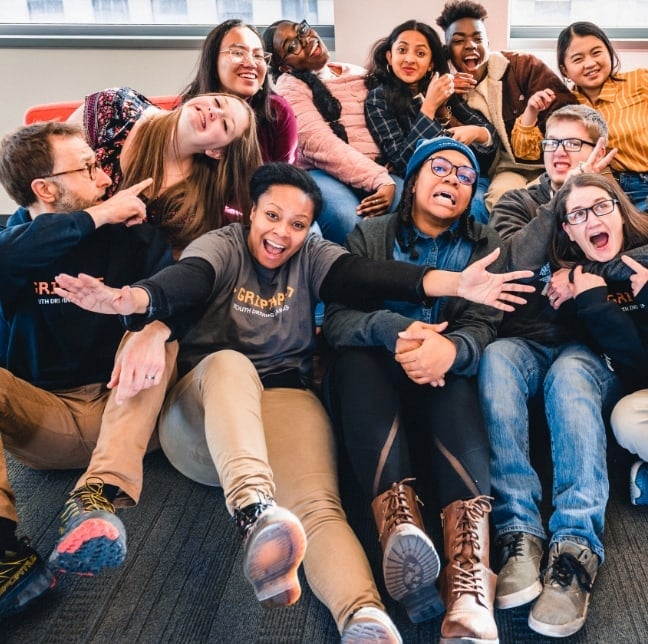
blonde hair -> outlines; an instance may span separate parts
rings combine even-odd
[[[246,101],[235,96],[228,95],[230,99],[238,100],[245,106],[250,120],[241,136],[235,139],[222,149],[220,158],[213,159],[203,154],[193,155],[191,171],[183,180],[163,190],[166,154],[170,140],[176,145],[176,132],[181,109],[176,109],[143,122],[134,134],[131,159],[123,177],[123,187],[128,187],[148,177],[153,177],[153,184],[146,192],[152,196],[149,201],[155,200],[155,210],[164,213],[159,225],[168,232],[171,242],[175,248],[183,248],[191,241],[203,233],[220,227],[228,223],[225,213],[226,207],[237,210],[247,219],[251,206],[249,195],[249,182],[254,171],[263,162],[257,137],[254,113]]]

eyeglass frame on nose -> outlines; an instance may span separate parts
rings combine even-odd
[[[577,152],[581,150],[583,144],[595,147],[595,143],[574,137],[568,137],[561,139],[551,138],[541,139],[541,148],[543,152],[553,152],[557,151],[558,147],[562,145],[564,152]],[[569,150],[565,145],[565,142],[573,142],[578,141],[578,147]],[[552,149],[547,149],[548,145],[555,145]]]
[[[96,181],[97,171],[102,169],[101,164],[97,161],[96,161],[92,163],[87,163],[81,168],[63,171],[40,177],[42,179],[47,179],[69,174],[77,173],[78,172],[87,171],[89,177],[91,181]]]
[[[582,224],[586,222],[589,216],[589,212],[591,212],[597,217],[602,217],[610,214],[614,211],[615,207],[619,202],[618,199],[610,198],[598,202],[589,207],[577,208],[569,212],[565,213],[563,220],[566,223],[573,226]],[[573,222],[569,220],[569,217],[578,213],[586,213],[582,220]],[[610,208],[604,212],[597,213],[595,209],[605,204],[605,205],[610,204]]]
[[[296,24],[295,30],[296,36],[290,40],[288,46],[284,48],[284,55],[279,60],[277,64],[279,65],[283,63],[288,56],[299,54],[303,49],[302,39],[305,38],[312,29],[311,25],[304,19],[302,21]],[[288,51],[293,44],[296,43],[299,48],[294,51]]]
[[[260,55],[252,52],[241,47],[231,47],[217,52],[220,54],[228,53],[231,61],[234,65],[243,63],[243,57],[244,57],[254,64],[263,64],[267,66],[271,60],[272,54],[270,53],[264,52]],[[236,56],[241,57],[241,60],[237,62],[234,58]]]
[[[466,186],[471,186],[475,184],[479,178],[479,174],[473,167],[466,165],[454,165],[449,160],[442,156],[432,156],[427,159],[430,163],[430,169],[434,175],[442,178],[450,175],[453,170],[460,184]],[[450,166],[445,174],[441,174],[434,169],[433,162],[440,160],[446,163]],[[459,170],[464,170],[469,171],[472,181],[467,182],[462,179],[459,174]]]

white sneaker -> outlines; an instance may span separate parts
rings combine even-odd
[[[395,625],[385,611],[373,606],[361,607],[354,613],[347,623],[341,637],[342,644],[402,644],[402,639]]]

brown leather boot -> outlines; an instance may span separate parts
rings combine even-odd
[[[441,643],[495,644],[499,642],[493,607],[497,577],[489,568],[489,529],[488,516],[491,510],[489,497],[481,496],[465,501],[455,501],[444,508],[442,512],[445,554],[448,564],[441,574],[441,593],[447,609],[441,628]]]
[[[415,479],[406,479],[398,483],[393,483],[391,488],[374,499],[371,503],[383,553],[383,572],[386,588],[392,598],[404,605],[412,622],[417,623],[430,619],[442,613],[444,607],[435,585],[440,568],[439,558],[432,542],[426,534],[418,504],[421,503],[411,486],[406,484]]]

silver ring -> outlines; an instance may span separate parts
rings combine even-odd
[[[151,380],[151,381],[155,380],[155,376],[149,375],[145,375],[145,379],[147,380]]]
[[[585,173],[584,167],[585,163],[582,161],[580,161],[579,164],[579,168],[581,173]]]

